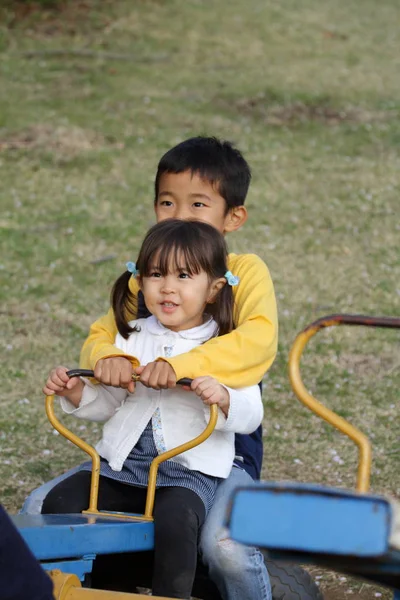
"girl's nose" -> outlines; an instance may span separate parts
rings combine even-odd
[[[174,284],[174,278],[171,276],[168,275],[163,278],[163,283],[162,288],[161,288],[164,293],[171,293],[174,291],[174,287],[173,282]]]

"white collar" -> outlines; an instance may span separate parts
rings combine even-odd
[[[158,335],[167,335],[171,337],[195,340],[199,340],[201,343],[206,341],[215,335],[216,329],[216,324],[213,318],[210,317],[202,324],[193,328],[176,332],[169,329],[162,325],[154,315],[152,315],[145,320],[146,328],[151,334]]]

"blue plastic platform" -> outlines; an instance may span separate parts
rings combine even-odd
[[[41,561],[68,559],[87,556],[93,557],[97,554],[119,553],[151,550],[154,546],[154,524],[149,522],[134,522],[115,518],[93,517],[80,514],[40,515],[25,515],[13,515],[12,520],[35,556]]]
[[[227,521],[231,538],[242,543],[267,549],[272,558],[319,564],[365,577],[395,588],[400,589],[400,549],[391,546],[390,539],[394,518],[392,503],[383,497],[355,493],[337,489],[305,484],[272,482],[256,484],[243,488],[237,488],[232,495]]]
[[[344,555],[367,556],[383,556],[388,550],[388,539],[392,514],[391,504],[383,498],[356,494],[339,490],[306,485],[266,483],[236,490],[230,517],[230,530],[233,538],[245,544],[266,545],[271,548],[292,549],[299,551],[332,553]]]

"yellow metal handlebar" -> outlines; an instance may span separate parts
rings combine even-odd
[[[156,483],[158,468],[161,463],[202,443],[211,435],[217,423],[218,413],[217,405],[210,405],[210,419],[205,429],[199,436],[177,447],[163,453],[155,457],[152,462],[150,467],[144,516],[131,516],[117,513],[120,516],[128,519],[149,521],[153,520],[153,513]],[[87,510],[83,511],[84,514],[107,516],[116,516],[115,513],[108,513],[98,510],[98,500],[100,469],[100,457],[96,450],[90,445],[64,426],[57,418],[54,411],[54,394],[46,396],[45,404],[47,417],[54,428],[67,439],[91,456],[92,464],[92,471],[89,506]],[[182,380],[182,383],[187,383],[189,380]],[[134,381],[138,381],[137,375]]]
[[[314,322],[304,329],[296,338],[292,346],[289,357],[289,377],[292,388],[299,400],[317,415],[335,427],[355,442],[359,450],[359,457],[356,489],[363,494],[369,490],[371,464],[371,446],[367,437],[347,421],[323,405],[306,390],[300,374],[300,360],[304,349],[309,340],[322,328],[341,325],[357,325],[384,328],[400,328],[400,318],[380,317],[375,317],[359,315],[333,314],[322,318]]]

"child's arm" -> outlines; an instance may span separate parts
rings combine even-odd
[[[60,366],[52,370],[42,391],[47,395],[55,394],[60,396],[61,406],[64,412],[68,414],[72,414],[79,418],[95,421],[105,421],[112,417],[125,399],[127,394],[126,390],[113,388],[109,389],[104,386],[91,384],[88,380],[81,379],[77,377],[69,378],[67,374],[68,368]]]
[[[118,332],[115,321],[112,309],[110,308],[107,314],[103,316],[91,325],[89,335],[85,341],[82,348],[80,358],[80,364],[81,368],[94,369],[98,361],[101,359],[121,357],[127,358],[138,363],[134,357],[128,357],[119,349],[114,344],[115,339]],[[128,319],[133,320],[133,316]]]
[[[237,329],[226,335],[214,338],[186,353],[174,357],[159,359],[169,363],[175,372],[177,380],[183,377],[195,378],[204,375],[210,375],[222,383],[231,387],[248,386],[258,383],[272,364],[276,356],[278,327],[276,302],[273,285],[268,269],[264,262],[257,255],[231,255],[229,265],[231,272],[240,277],[240,284],[234,289],[235,299],[235,308],[234,321]]]
[[[125,354],[114,345],[117,331],[113,310],[110,308],[107,314],[102,317],[92,324],[88,337],[84,343],[81,351],[80,360],[80,364],[81,368],[94,369],[96,379],[107,385],[111,385],[118,387],[128,388],[131,393],[135,390],[132,381],[133,368],[139,366],[139,362],[135,357]],[[139,289],[135,278],[131,277],[129,281],[129,285],[132,295],[136,300]],[[134,309],[132,314],[127,315],[128,320],[133,320],[136,316],[136,312]]]
[[[51,371],[42,392],[46,395],[51,395],[55,394],[61,397],[67,398],[76,409],[80,404],[84,387],[83,381],[79,377],[70,378],[67,374],[68,368],[61,366],[55,368]]]
[[[60,398],[61,409],[67,414],[72,415],[78,418],[98,422],[104,422],[113,417],[127,397],[127,393],[126,389],[109,387],[101,385],[94,385],[88,380],[84,380],[84,386],[81,400],[78,406],[70,402],[70,396]]]
[[[191,388],[202,400],[205,405],[205,418],[208,419],[209,415],[208,405],[216,404],[220,410],[216,426],[216,430],[230,431],[236,433],[249,434],[256,430],[262,421],[263,417],[263,406],[260,389],[258,385],[248,387],[235,390],[222,385],[212,377],[197,377],[191,384]]]

